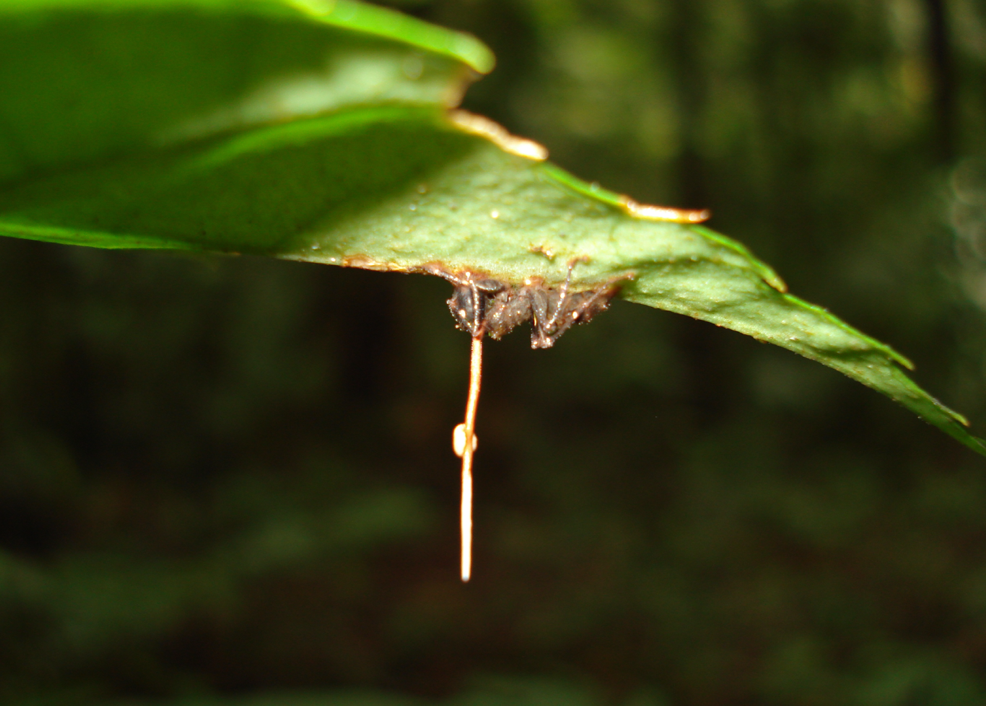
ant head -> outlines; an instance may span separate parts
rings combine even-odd
[[[453,296],[446,302],[455,320],[457,327],[469,333],[474,337],[483,335],[485,328],[486,310],[488,302],[494,295],[504,289],[506,285],[490,278],[481,278],[473,273],[465,273],[447,278],[455,285]]]
[[[446,301],[454,319],[457,327],[475,336],[479,334],[481,325],[483,321],[483,315],[480,310],[484,307],[477,295],[477,291],[468,285],[456,285],[452,297]]]

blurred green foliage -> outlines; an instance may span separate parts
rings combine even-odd
[[[812,362],[715,327],[622,302],[548,351],[532,352],[523,333],[487,346],[477,457],[475,579],[464,587],[457,578],[457,470],[448,435],[464,409],[468,338],[452,328],[442,281],[246,258],[218,260],[92,250],[2,239],[0,249],[0,702],[15,704],[586,704],[969,704],[983,702],[984,622],[983,460],[878,395]],[[476,34],[494,49],[501,65],[467,95],[465,105],[549,146],[554,162],[644,202],[713,209],[713,227],[738,237],[779,271],[794,291],[901,350],[919,366],[918,381],[985,430],[983,7],[963,0],[832,1],[440,0],[400,4],[422,18]]]

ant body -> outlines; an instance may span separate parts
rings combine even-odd
[[[586,322],[608,308],[610,302],[619,289],[614,282],[593,289],[575,292],[570,292],[570,282],[575,260],[568,264],[567,278],[560,287],[548,287],[539,279],[527,279],[522,286],[514,286],[470,273],[444,276],[455,285],[454,295],[447,302],[458,327],[476,337],[486,334],[497,340],[527,320],[532,323],[531,348],[536,349],[552,347],[558,338],[573,325]]]

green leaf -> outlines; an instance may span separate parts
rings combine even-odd
[[[444,30],[383,9],[348,1],[274,0],[5,0],[0,12],[0,183],[78,162],[101,160],[117,155],[181,144],[193,139],[316,115],[348,106],[399,102],[438,105],[457,105],[472,72],[488,72],[495,62],[489,50],[471,36]]]
[[[9,175],[0,196],[0,234],[55,242],[117,248],[163,248],[266,255],[312,262],[407,272],[477,271],[516,285],[533,276],[560,285],[571,262],[577,262],[572,287],[587,288],[613,280],[622,282],[624,299],[702,319],[787,348],[830,366],[892,398],[981,454],[984,446],[963,428],[966,420],[921,390],[898,368],[907,360],[822,310],[785,293],[781,280],[742,246],[702,226],[669,222],[626,198],[585,183],[543,161],[539,145],[512,137],[487,120],[445,108],[463,88],[466,67],[489,68],[488,55],[468,38],[349,3],[336,3],[332,23],[312,10],[313,5],[196,3],[153,3],[126,3],[142,11],[90,17],[90,37],[116,36],[128,22],[144,21],[147,42],[165,55],[162,78],[169,101],[139,95],[138,80],[151,61],[133,39],[121,40],[139,54],[119,79],[101,77],[98,97],[87,102],[66,85],[43,90],[42,107],[29,106],[24,87],[10,93],[19,71],[0,60],[0,91],[7,87],[0,118],[20,125],[0,150],[0,174]],[[233,37],[212,48],[212,39],[243,24],[268,47],[259,58]],[[83,121],[78,107],[66,118],[53,110],[64,87],[96,117]],[[0,16],[0,36],[33,31],[8,11]],[[201,69],[187,87],[186,52],[203,56]],[[51,141],[25,138],[33,115]],[[63,36],[49,27],[44,21],[37,41],[48,44]],[[380,92],[371,91],[362,76],[386,76]],[[120,128],[104,107],[122,103]],[[251,80],[232,80],[246,60]],[[37,79],[43,61],[35,51],[31,70]],[[181,51],[168,45],[186,32]],[[60,49],[60,63],[76,49]],[[410,56],[423,70],[409,71]]]

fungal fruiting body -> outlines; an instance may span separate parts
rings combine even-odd
[[[464,422],[455,427],[453,437],[454,453],[462,459],[462,489],[460,511],[461,541],[461,579],[466,582],[471,576],[472,514],[473,479],[472,462],[477,440],[474,430],[481,380],[482,342],[486,333],[497,340],[528,320],[532,324],[531,347],[535,349],[552,347],[559,337],[573,325],[587,322],[606,309],[619,290],[618,280],[587,290],[575,291],[570,290],[571,275],[576,261],[570,261],[564,283],[558,287],[548,286],[537,278],[527,279],[520,287],[472,272],[453,274],[436,270],[454,285],[454,293],[447,303],[458,327],[472,335],[469,393]]]

